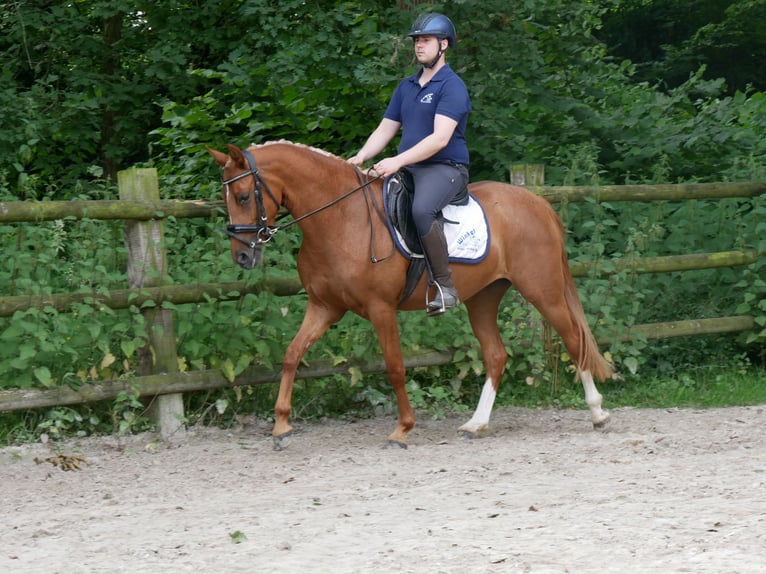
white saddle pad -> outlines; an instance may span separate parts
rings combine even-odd
[[[462,263],[479,263],[486,257],[489,248],[490,234],[485,212],[474,196],[469,194],[469,200],[467,204],[462,206],[449,205],[441,211],[446,219],[444,226],[444,231],[447,242],[450,261]],[[406,257],[423,257],[419,254],[413,254],[406,245],[400,233],[392,228],[396,246]]]

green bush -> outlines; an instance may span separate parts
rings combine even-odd
[[[326,2],[319,11],[313,3],[259,1],[210,3],[191,11],[183,3],[86,2],[48,7],[36,2],[19,3],[0,15],[0,27],[10,33],[0,41],[0,86],[5,112],[0,121],[0,200],[113,199],[110,169],[148,163],[158,169],[162,198],[218,199],[221,173],[203,148],[286,138],[347,156],[357,149],[377,123],[397,80],[412,71],[411,47],[403,36],[415,14],[392,3]],[[728,91],[722,80],[706,78],[701,68],[670,90],[637,81],[634,64],[612,60],[596,36],[605,8],[591,2],[521,2],[509,10],[507,0],[455,1],[440,5],[459,25],[459,44],[448,59],[470,87],[474,107],[469,124],[472,179],[507,180],[507,165],[520,161],[545,164],[547,184],[582,185],[766,180],[766,97],[758,91]],[[635,340],[606,348],[623,374],[664,374],[701,364],[762,366],[766,326],[764,261],[745,268],[662,275],[619,274],[577,280],[586,310],[597,336],[640,323],[735,314],[751,314],[760,328],[746,334],[663,341]],[[556,206],[567,226],[569,256],[576,261],[645,257],[751,248],[766,250],[766,197],[750,200],[561,204]],[[74,386],[134,374],[146,337],[140,309],[110,310],[88,299],[64,313],[49,307],[21,311],[0,321],[0,388]],[[128,286],[121,223],[65,220],[32,224],[1,224],[0,296],[103,292]],[[283,351],[300,324],[305,297],[282,298],[267,294],[173,308],[181,369],[217,368],[231,378],[250,365],[278,369]],[[207,220],[165,221],[170,281],[179,284],[242,280],[293,273],[300,232],[286,229],[267,249],[265,267],[248,274],[231,263],[227,241],[219,232],[226,219],[219,213]],[[403,347],[413,350],[456,346],[453,366],[412,373],[407,384],[418,406],[438,414],[448,405],[471,404],[483,384],[480,355],[463,310],[433,323],[414,313],[401,315]],[[536,316],[510,294],[498,318],[512,356],[507,379],[528,382],[503,391],[509,400],[543,396],[569,375],[567,356],[543,348]],[[301,415],[391,410],[391,395],[384,377],[353,372],[347,375],[297,385],[306,405]],[[377,341],[360,319],[348,315],[311,349],[305,360],[365,357],[378,353]],[[271,410],[273,387],[194,394],[186,399],[202,419],[220,421],[248,410]],[[139,409],[127,398],[98,415],[83,407],[51,410],[38,421],[46,429],[93,431],[119,427]],[[108,47],[121,64],[111,70],[104,59],[104,24],[122,18],[123,39]],[[37,424],[23,413],[4,427],[29,430]]]

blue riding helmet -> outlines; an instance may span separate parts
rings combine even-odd
[[[447,39],[450,47],[455,44],[456,32],[454,25],[449,18],[444,15],[437,13],[428,13],[420,16],[416,19],[412,26],[408,36],[413,38],[421,36],[434,36],[440,39]]]

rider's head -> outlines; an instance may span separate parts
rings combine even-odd
[[[433,36],[440,40],[440,48],[438,54],[434,60],[424,65],[429,68],[434,67],[444,52],[441,46],[441,40],[446,39],[449,47],[454,46],[456,39],[456,33],[455,28],[450,19],[442,14],[436,13],[429,13],[419,16],[414,22],[408,35],[414,40],[423,36]]]

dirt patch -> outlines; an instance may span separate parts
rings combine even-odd
[[[407,451],[381,448],[395,423],[390,419],[302,424],[287,451],[274,452],[265,422],[230,431],[194,429],[176,444],[156,444],[152,436],[96,438],[59,444],[56,452],[48,444],[0,449],[0,573],[251,573],[270,572],[395,573],[635,572],[748,573],[766,571],[766,407],[703,410],[615,410],[608,433],[593,432],[586,411],[506,409],[495,412],[488,437],[474,441],[459,440],[455,432],[464,419],[420,420]],[[42,459],[59,454],[84,457],[80,470],[63,471]]]

